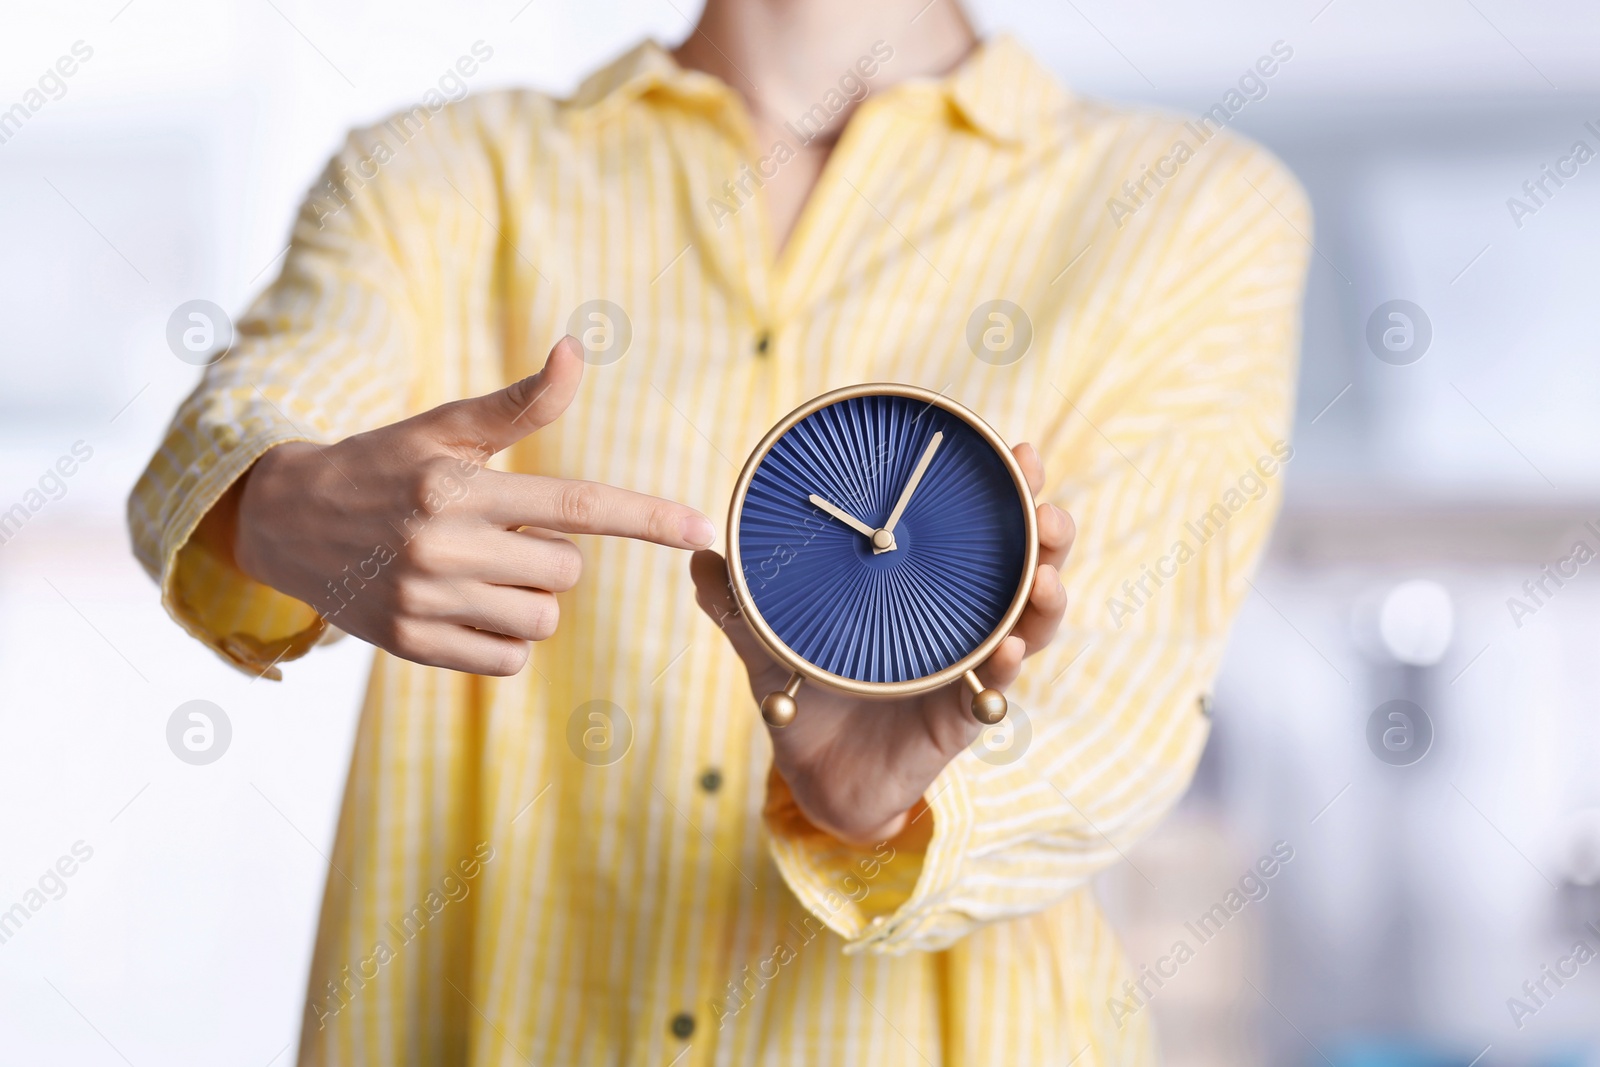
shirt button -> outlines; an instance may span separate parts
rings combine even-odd
[[[722,776],[719,770],[712,768],[705,771],[699,778],[700,787],[707,793],[716,793],[722,785]]]
[[[674,1036],[682,1040],[687,1040],[692,1034],[695,1028],[695,1020],[689,1013],[679,1013],[673,1017],[670,1026],[671,1031]]]
[[[757,336],[754,346],[755,354],[763,356],[768,353],[771,345],[771,338],[770,331],[762,330]]]
[[[1211,697],[1207,694],[1201,694],[1198,699],[1197,703],[1199,712],[1205,718],[1209,720],[1212,716],[1213,703]]]

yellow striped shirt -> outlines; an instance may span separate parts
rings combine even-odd
[[[495,460],[495,466],[611,483],[687,502],[721,522],[742,460],[778,417],[821,391],[868,380],[901,381],[946,392],[1046,459],[1049,498],[1073,513],[1081,532],[1065,576],[1072,599],[1060,638],[1023,669],[1009,735],[989,733],[929,788],[926,812],[896,841],[852,849],[810,827],[777,777],[744,672],[720,632],[696,607],[685,555],[637,542],[585,538],[585,578],[561,599],[562,625],[517,678],[476,678],[376,655],[332,858],[302,1033],[302,1064],[954,1065],[1135,1064],[1153,1059],[1147,1012],[1087,883],[1166,813],[1188,782],[1209,726],[1198,705],[1280,498],[1309,220],[1305,195],[1275,159],[1215,126],[1108,107],[1070,95],[1009,38],[989,41],[947,78],[910,80],[868,98],[850,122],[781,256],[748,193],[772,166],[735,92],[647,42],[595,75],[570,99],[500,91],[356,132],[300,215],[283,273],[239,325],[239,340],[186,401],[129,503],[134,542],[176,620],[239,667],[273,676],[326,629],[315,609],[248,580],[190,538],[198,520],[262,451],[287,439],[333,440],[533,373],[584,302],[605,299],[625,310],[632,339],[621,359],[592,367],[566,416]],[[983,304],[1000,299],[1022,310],[996,319]]]

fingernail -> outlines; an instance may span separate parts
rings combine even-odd
[[[715,539],[715,529],[711,522],[703,516],[696,515],[686,519],[683,524],[684,539],[690,544],[696,547],[703,548],[709,547]]]

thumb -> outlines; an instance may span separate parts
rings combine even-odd
[[[565,335],[553,346],[541,371],[494,392],[441,405],[423,417],[440,443],[479,450],[485,445],[491,454],[504,450],[534,431],[552,422],[565,411],[574,397],[583,375],[581,348],[574,338]]]

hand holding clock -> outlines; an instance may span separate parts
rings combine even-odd
[[[802,695],[803,711],[787,728],[771,730],[775,764],[810,822],[849,843],[868,843],[890,838],[903,829],[913,808],[946,764],[974,741],[982,729],[969,713],[969,695],[960,685],[950,685],[934,691],[891,701],[869,699],[821,686],[808,687]],[[1003,690],[1018,677],[1024,658],[1045,648],[1055,635],[1066,606],[1066,594],[1058,573],[1071,548],[1076,528],[1067,513],[1049,503],[1037,506],[1039,564],[1028,603],[1015,628],[978,672],[985,685]],[[723,629],[747,668],[756,700],[784,685],[791,671],[772,657],[741,616],[730,590],[726,560],[714,551],[696,552],[691,564],[699,604]],[[1035,495],[1045,483],[1042,462],[1030,444],[1012,450]],[[812,503],[870,540],[875,532],[870,526],[813,499]],[[906,489],[914,490],[937,444],[929,445]],[[900,506],[911,494],[902,489]]]

